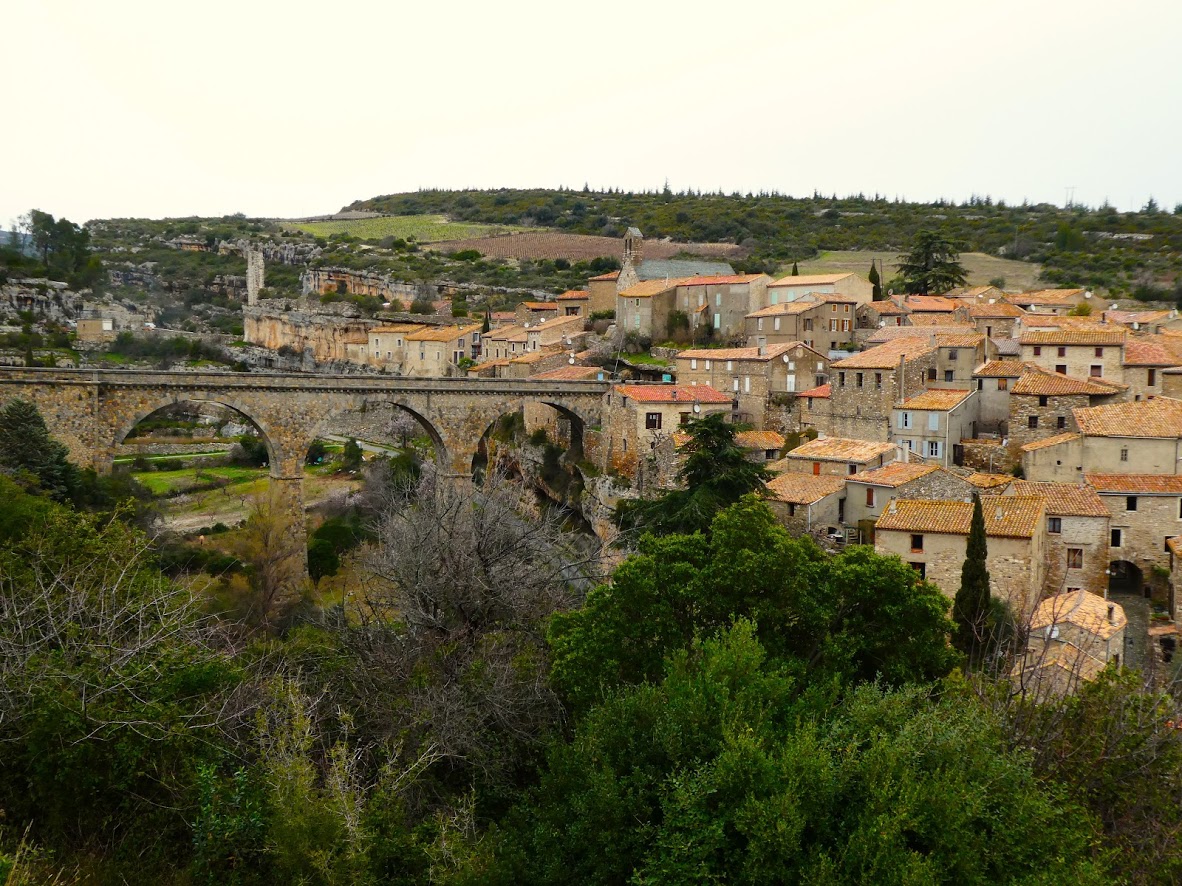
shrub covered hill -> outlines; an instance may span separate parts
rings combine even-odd
[[[1146,300],[1177,300],[1182,293],[1177,281],[1182,280],[1182,203],[1168,213],[1151,200],[1138,212],[1120,212],[1111,206],[1062,208],[1047,204],[1012,205],[986,197],[957,202],[912,203],[877,195],[792,197],[774,193],[742,194],[661,191],[634,193],[618,191],[596,192],[585,190],[425,190],[356,201],[345,208],[397,215],[440,213],[455,221],[503,225],[535,225],[573,233],[619,236],[632,224],[648,238],[737,243],[749,250],[746,258],[731,263],[744,270],[773,272],[786,262],[805,260],[827,250],[905,251],[919,229],[934,229],[959,242],[962,250],[1042,263],[1045,283],[1054,286],[1081,286]]]

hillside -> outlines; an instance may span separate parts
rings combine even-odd
[[[503,189],[494,191],[426,191],[382,196],[354,202],[346,208],[396,215],[443,214],[452,222],[545,227],[574,234],[619,237],[630,224],[640,228],[648,239],[735,244],[749,249],[749,257],[732,263],[745,270],[775,271],[787,262],[810,260],[825,252],[874,251],[893,255],[905,250],[918,230],[935,229],[960,242],[962,251],[1042,265],[1041,285],[1080,286],[1151,300],[1168,298],[1182,273],[1182,214],[1169,214],[1152,207],[1137,213],[1121,213],[1112,208],[1058,207],[1047,204],[1011,206],[982,197],[959,205],[943,202],[924,204],[861,196],[798,198],[774,194],[639,193]]]

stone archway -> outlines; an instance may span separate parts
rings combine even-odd
[[[1110,594],[1123,594],[1142,595],[1145,589],[1144,577],[1141,569],[1135,564],[1129,561],[1120,560],[1111,562],[1107,571],[1109,581],[1108,590]]]

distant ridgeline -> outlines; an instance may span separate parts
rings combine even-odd
[[[16,248],[24,254],[30,256],[35,255],[35,251],[31,237],[27,234],[0,229],[0,247]]]
[[[745,194],[674,192],[666,190],[640,193],[561,190],[423,191],[377,197],[349,204],[347,211],[375,211],[394,215],[442,214],[454,221],[545,227],[572,233],[620,237],[629,226],[639,227],[651,241],[667,237],[678,242],[731,242],[751,250],[748,259],[733,263],[739,272],[774,271],[785,262],[805,260],[827,250],[874,250],[904,252],[919,230],[935,230],[960,243],[961,249],[1043,264],[1046,282],[1128,293],[1145,300],[1177,298],[1173,281],[1182,278],[1182,205],[1167,213],[1150,200],[1140,212],[1119,212],[1111,206],[1062,208],[1049,204],[1012,204],[977,196],[965,202],[912,203],[877,195],[792,197],[775,193]]]

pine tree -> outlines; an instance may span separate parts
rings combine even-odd
[[[990,580],[987,564],[987,543],[982,505],[979,495],[973,494],[973,512],[968,539],[966,555],[962,569],[961,584],[953,602],[953,619],[957,625],[953,644],[969,658],[970,664],[977,665],[987,650],[991,633],[989,624],[991,607]]]
[[[903,279],[905,293],[922,295],[943,293],[956,287],[965,285],[967,275],[959,261],[959,250],[953,242],[932,231],[920,230],[915,236],[911,252],[899,257],[898,270]]]
[[[882,293],[881,280],[876,265],[872,262],[871,268],[868,275],[868,280],[872,285],[872,300],[877,301],[882,299]]]
[[[69,462],[67,448],[52,438],[36,406],[30,402],[18,399],[10,402],[0,413],[0,467],[21,474],[31,475],[45,492],[60,500],[68,498],[77,486],[78,474],[76,466]]]
[[[792,267],[791,276],[799,276],[799,272],[797,262],[794,261]]]

